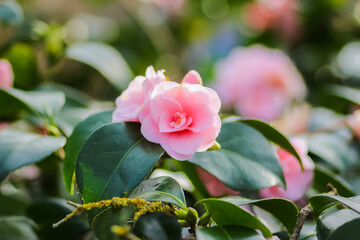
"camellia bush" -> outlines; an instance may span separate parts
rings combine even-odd
[[[285,0],[276,4],[271,1],[139,1],[97,1],[62,4],[4,0],[0,7],[0,240],[72,239],[97,240],[127,239],[176,240],[186,239],[209,240],[302,239],[337,240],[358,239],[360,235],[360,87],[359,43],[360,3],[336,1],[305,1]],[[102,17],[83,13],[87,8],[102,13]],[[124,15],[114,14],[112,9],[119,9]]]

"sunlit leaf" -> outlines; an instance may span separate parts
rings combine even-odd
[[[178,182],[170,177],[157,177],[159,178],[154,178],[144,181],[138,186],[134,190],[127,198],[135,198],[139,197],[148,201],[160,201],[174,204],[175,205],[184,209],[186,209],[186,205],[184,193]]]
[[[148,142],[142,135],[140,131],[140,124],[136,123],[127,123],[121,122],[105,125],[97,130],[87,139],[78,155],[76,170],[76,179],[82,199],[86,203],[123,196],[128,191],[134,188],[148,175],[155,164],[165,151],[159,145]],[[89,215],[91,223],[96,211],[92,211]]]
[[[65,156],[63,168],[63,175],[66,187],[67,187],[68,191],[72,192],[74,173],[75,171],[76,161],[81,148],[86,140],[93,132],[106,124],[111,123],[112,119],[112,110],[108,110],[110,111],[106,111],[92,115],[80,123],[76,126],[66,145],[64,149],[65,151]]]

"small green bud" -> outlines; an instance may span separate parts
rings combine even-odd
[[[178,220],[179,223],[181,227],[186,228],[186,227],[190,227],[190,223],[186,220]]]
[[[186,220],[187,218],[187,212],[183,209],[179,209],[175,211],[175,215],[180,219],[182,220]]]
[[[199,221],[198,224],[198,225],[203,226],[205,226],[209,224],[211,215],[210,212],[207,212],[205,213],[201,216]]]
[[[218,150],[222,149],[221,148],[221,145],[216,141],[214,144],[214,145],[207,149],[207,151]]]
[[[189,207],[187,213],[186,217],[187,217],[188,222],[189,222],[193,225],[195,225],[198,217],[198,215],[197,211],[193,208]]]

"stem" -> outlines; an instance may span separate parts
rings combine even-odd
[[[290,240],[297,240],[299,236],[302,229],[304,223],[307,217],[311,212],[312,214],[312,208],[310,204],[310,203],[300,210],[295,227],[294,227],[292,235],[291,234]],[[327,194],[332,195],[338,195],[337,189],[331,184],[329,182],[327,185],[328,190]]]
[[[300,210],[297,220],[297,221],[292,234],[290,238],[290,240],[297,240],[299,236],[306,218],[312,211],[311,205],[309,204]]]

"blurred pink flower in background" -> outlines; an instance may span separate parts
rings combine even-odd
[[[196,168],[200,178],[204,184],[207,190],[211,196],[215,196],[217,197],[226,194],[232,196],[238,196],[239,194],[240,193],[229,188],[219,180],[215,177],[206,171],[199,167]]]
[[[146,71],[146,76],[138,76],[130,83],[128,87],[116,100],[116,109],[113,114],[113,122],[120,122],[124,121],[139,122],[140,113],[145,107],[146,101],[150,96],[155,86],[159,83],[166,80],[164,73],[163,75],[164,69],[156,72],[152,66],[149,66]]]
[[[13,78],[14,78],[12,69],[10,63],[6,60],[0,60],[0,88],[5,89],[12,88],[13,84]]]
[[[141,127],[141,131],[145,138],[150,141],[155,143],[159,143],[170,156],[178,160],[186,160],[192,157],[195,152],[206,151],[209,147],[213,146],[221,128],[221,121],[218,114],[221,104],[220,100],[216,92],[209,88],[202,86],[202,82],[199,74],[195,71],[190,71],[184,78],[181,84],[170,81],[165,81],[158,84],[154,89],[149,99],[149,103],[142,113],[144,117],[140,117]]]
[[[287,108],[279,118],[272,122],[272,125],[278,130],[282,133],[286,135],[297,135],[305,133],[307,130],[310,122],[311,114],[312,109],[310,105],[306,103],[300,103],[290,107],[291,108]]]
[[[302,198],[307,189],[311,187],[314,173],[313,172],[314,166],[313,162],[307,154],[307,148],[306,144],[304,140],[297,138],[293,138],[291,142],[301,158],[304,168],[304,172],[301,171],[301,167],[299,162],[294,156],[282,149],[278,149],[277,153],[284,173],[287,189],[285,190],[279,186],[275,186],[259,190],[262,198],[268,198],[279,197],[288,199],[292,201],[298,200]]]
[[[299,17],[297,12],[298,4],[297,0],[257,0],[247,5],[245,9],[244,15],[244,19],[247,24],[252,28],[261,31],[276,27],[284,37],[290,40],[296,40],[300,34],[300,30]]]
[[[346,122],[347,124],[352,130],[357,138],[360,138],[360,110],[356,110],[356,111],[351,114],[351,115],[346,118]]]
[[[246,48],[236,48],[232,50],[227,58],[220,61],[216,67],[216,80],[215,87],[222,101],[222,105],[226,108],[234,107],[238,114],[247,117],[258,118],[267,121],[273,120],[281,114],[285,107],[289,105],[292,100],[305,98],[306,92],[306,87],[301,76],[292,62],[289,57],[279,50],[270,49],[260,45],[256,45]]]

